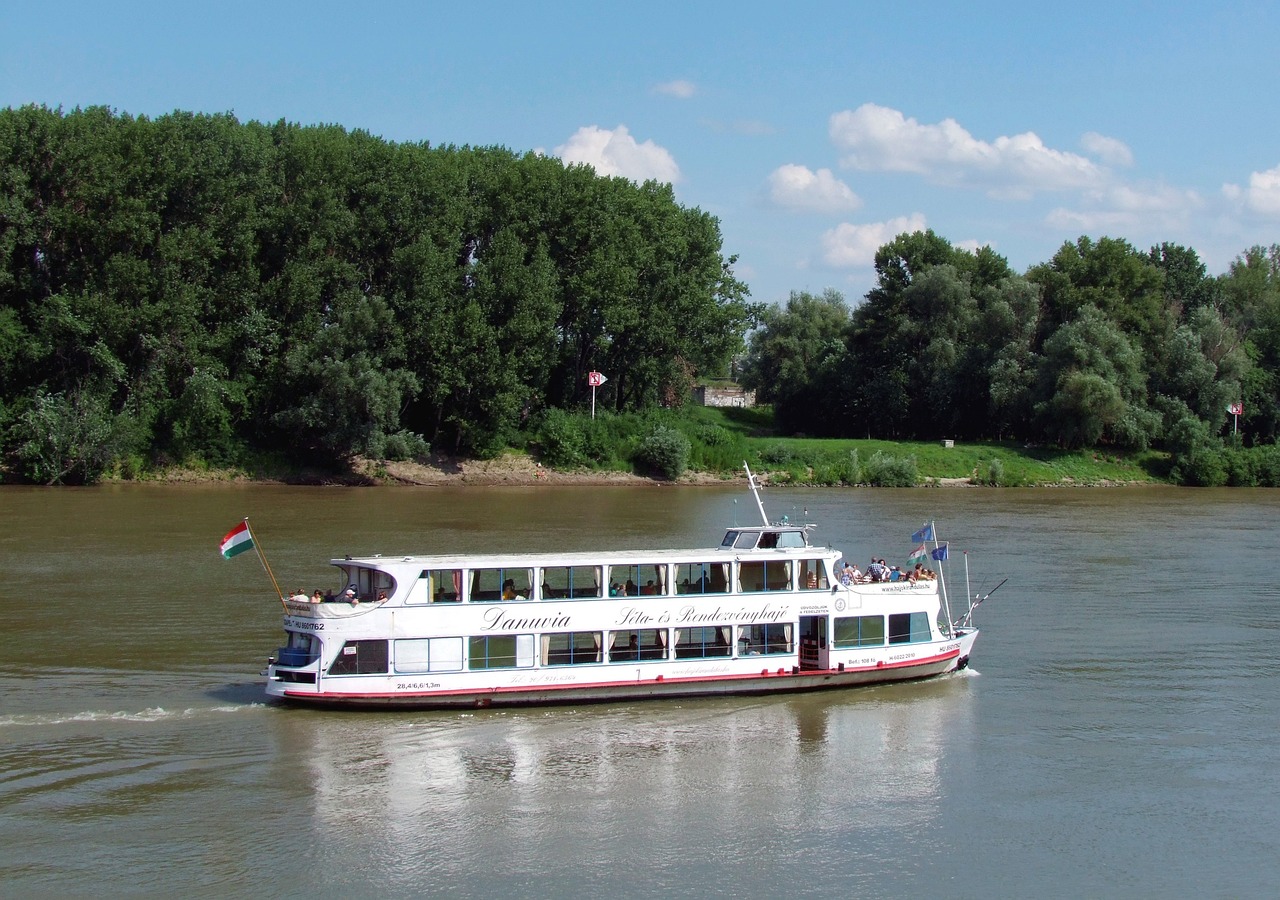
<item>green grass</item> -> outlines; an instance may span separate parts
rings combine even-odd
[[[877,452],[898,460],[914,456],[920,483],[941,479],[964,479],[1007,486],[1053,485],[1057,484],[1162,483],[1168,468],[1167,458],[1158,452],[1132,453],[1110,450],[1066,450],[1008,442],[957,442],[949,449],[940,441],[895,441],[771,436],[772,417],[768,409],[702,409],[695,414],[704,426],[717,424],[742,438],[748,461],[755,467],[796,483],[833,483],[829,473],[856,452],[859,465],[865,467]]]

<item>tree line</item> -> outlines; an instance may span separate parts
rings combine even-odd
[[[1134,451],[1156,446],[1172,453],[1176,478],[1193,483],[1223,483],[1221,450],[1274,444],[1280,420],[1280,246],[1249,248],[1220,276],[1210,276],[1194,250],[1166,242],[1143,253],[1121,239],[1084,237],[1064,243],[1052,259],[1018,275],[990,247],[968,252],[930,231],[901,235],[878,250],[875,260],[876,284],[852,311],[841,294],[793,292],[785,306],[765,310],[746,357],[745,383],[773,405],[781,429],[810,435],[896,439],[959,438],[1043,443],[1066,448],[1113,446]],[[1239,403],[1244,411],[1237,421],[1228,410]]]
[[[298,462],[334,463],[359,454],[386,459],[438,450],[476,457],[496,453],[543,411],[581,405],[592,368],[610,375],[598,401],[619,412],[679,402],[699,375],[724,372],[758,311],[724,255],[718,220],[676,203],[670,186],[597,176],[591,168],[504,149],[396,143],[339,127],[238,121],[234,116],[176,113],[151,119],[96,107],[68,112],[33,106],[0,111],[0,438],[9,473],[41,482],[91,481],[110,466],[164,463],[236,464],[255,454],[276,454]]]

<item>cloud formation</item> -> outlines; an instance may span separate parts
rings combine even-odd
[[[824,168],[814,172],[803,166],[787,163],[775,170],[768,178],[770,200],[775,205],[788,210],[827,213],[838,213],[858,208],[862,201],[845,183],[834,176],[830,169]]]
[[[867,102],[855,110],[836,113],[829,120],[829,137],[842,154],[841,165],[865,171],[891,171],[915,173],[941,184],[982,187],[995,196],[1027,198],[1037,192],[1088,188],[1102,183],[1106,173],[1098,164],[1081,155],[1050,148],[1033,132],[999,137],[990,142],[977,139],[951,117],[936,124],[922,124],[894,109]],[[1117,153],[1119,142],[1104,144],[1108,152]]]
[[[1235,184],[1223,184],[1223,193],[1228,199],[1240,202],[1251,211],[1264,216],[1280,216],[1280,165],[1265,171],[1251,173],[1248,187],[1244,189]]]
[[[861,224],[844,223],[824,233],[821,240],[823,261],[828,265],[838,268],[863,267],[873,265],[876,251],[901,233],[923,231],[927,227],[924,214],[914,213],[909,216],[897,217],[884,222]]]
[[[1108,165],[1126,167],[1133,165],[1133,155],[1129,147],[1122,141],[1091,131],[1084,134],[1081,139],[1081,145],[1085,151]]]
[[[1115,184],[1101,190],[1085,192],[1080,209],[1056,208],[1046,215],[1045,222],[1055,228],[1081,232],[1104,231],[1146,231],[1153,228],[1172,229],[1185,227],[1194,211],[1203,206],[1203,199],[1195,191],[1181,190],[1162,184],[1127,185]]]
[[[598,174],[605,176],[621,176],[640,182],[651,179],[674,184],[680,181],[681,173],[672,155],[664,148],[649,140],[637,142],[623,124],[609,131],[593,125],[580,128],[563,144],[555,148],[554,153],[566,163],[584,163],[592,166]]]
[[[693,96],[696,92],[696,86],[690,81],[677,79],[655,85],[653,89],[655,93],[666,95],[682,99],[687,99]]]

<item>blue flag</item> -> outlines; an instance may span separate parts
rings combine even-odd
[[[948,559],[948,545],[944,542],[931,552],[931,556],[935,561],[940,561]]]
[[[931,523],[926,523],[922,528],[914,533],[911,538],[912,543],[920,543],[933,540],[933,533]]]

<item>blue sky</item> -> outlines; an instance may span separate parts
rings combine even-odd
[[[1019,271],[1050,258],[1062,243],[1083,235],[1123,237],[1142,250],[1165,240],[1193,247],[1215,274],[1250,245],[1280,243],[1280,5],[1259,3],[926,3],[651,3],[613,6],[597,3],[215,2],[191,9],[180,3],[31,3],[0,0],[0,105],[106,106],[151,117],[175,110],[232,112],[242,120],[336,123],[398,141],[502,146],[557,155],[611,174],[672,181],[680,203],[713,213],[755,301],[780,302],[793,290],[839,289],[854,304],[871,285],[873,251],[900,231],[928,227],[961,247],[992,246]]]

